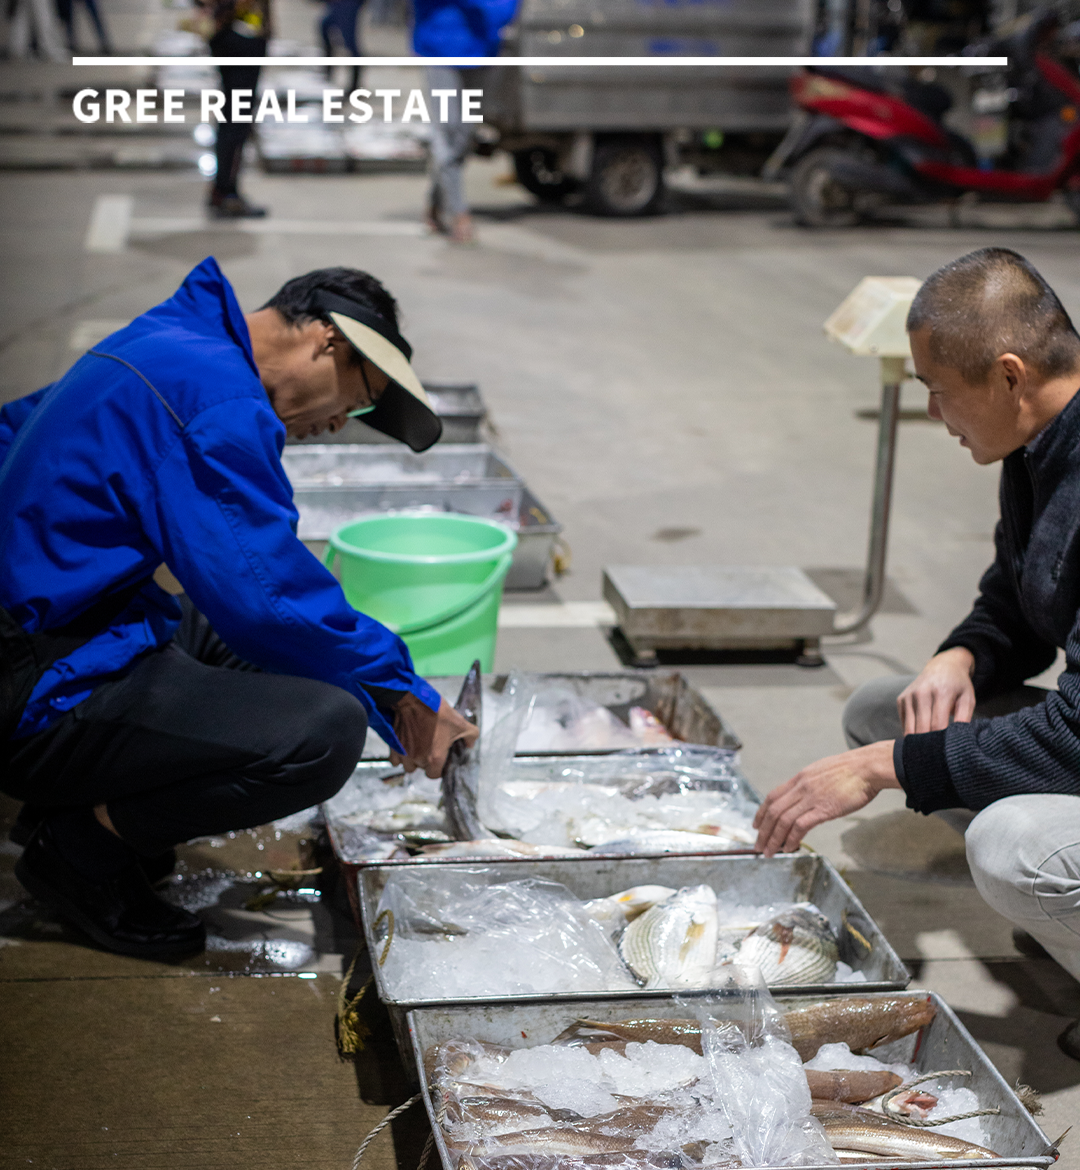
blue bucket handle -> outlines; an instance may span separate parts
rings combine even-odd
[[[451,620],[467,610],[480,600],[504,578],[512,564],[513,552],[511,551],[500,557],[492,571],[464,600],[455,603],[448,609],[433,616],[429,616],[414,622],[398,626],[388,623],[383,623],[400,636],[418,633]],[[324,563],[328,570],[332,570],[337,551],[334,544],[330,541],[324,559]]]

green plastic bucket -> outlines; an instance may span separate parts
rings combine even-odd
[[[424,675],[464,674],[478,658],[484,671],[492,671],[503,582],[510,567],[518,536],[510,529],[493,521],[454,513],[406,512],[360,518],[343,525],[331,535],[325,559],[329,568],[338,560],[341,583],[349,604],[397,632],[407,644],[417,672]]]

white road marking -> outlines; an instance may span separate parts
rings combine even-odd
[[[499,611],[499,628],[585,628],[617,624],[617,618],[610,605],[602,600],[581,602],[568,602],[561,604],[504,604]]]
[[[208,231],[235,231],[250,234],[266,234],[352,236],[397,236],[420,237],[426,234],[426,227],[419,222],[405,221],[317,221],[271,218],[231,221],[220,221],[199,217],[142,217],[130,220],[130,235],[165,235]]]
[[[133,195],[103,195],[96,198],[84,243],[85,250],[92,253],[111,254],[123,252],[126,246],[132,217],[134,199]]]

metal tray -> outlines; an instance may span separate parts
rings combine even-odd
[[[285,448],[281,463],[294,487],[294,500],[300,515],[298,533],[303,540],[326,540],[334,529],[359,514],[422,507],[458,512],[514,523],[522,508],[523,482],[486,444],[440,444],[418,455],[401,446],[370,444],[326,444]]]
[[[510,467],[485,444],[441,443],[421,454],[383,444],[340,443],[332,444],[301,444],[285,447],[282,464],[294,488],[294,498],[299,514],[298,535],[319,559],[323,559],[331,532],[359,515],[416,508],[445,510],[499,520],[514,528],[520,538],[503,588],[511,590],[541,589],[546,583],[555,542],[563,530]]]
[[[518,541],[512,564],[504,583],[504,590],[514,591],[543,589],[548,580],[555,544],[562,532],[562,525],[555,521],[547,510],[526,486],[523,490],[521,507],[516,526]]]
[[[321,805],[329,838],[336,857],[346,867],[358,870],[374,865],[398,866],[405,865],[476,865],[480,859],[483,864],[517,863],[519,858],[423,858],[413,857],[398,859],[365,856],[359,845],[362,838],[373,836],[372,831],[351,826],[343,819],[361,807],[359,792],[360,781],[372,776],[388,775],[399,770],[385,761],[361,760],[350,779],[335,796]],[[517,755],[514,763],[523,769],[557,760],[584,773],[586,783],[601,783],[605,777],[599,774],[604,760],[615,753],[559,756],[552,752],[546,756],[536,755]],[[743,802],[755,805],[761,801],[737,767],[733,766],[736,796]],[[571,857],[560,859],[573,864],[580,860],[601,857],[621,858],[654,854],[602,854],[594,850],[582,853],[581,858]],[[748,854],[752,852],[749,845],[722,851],[673,855],[713,857],[729,854]],[[376,834],[388,843],[395,839],[394,833]],[[638,755],[645,755],[656,749],[643,749]],[[669,854],[658,854],[654,856],[673,856]]]
[[[625,722],[631,706],[640,706],[650,711],[676,739],[689,743],[740,750],[742,742],[724,718],[680,672],[658,669],[629,672],[559,672],[539,673],[536,677],[566,686],[579,696],[609,708]],[[437,676],[426,680],[442,695],[454,703],[460,692],[464,676]],[[366,760],[388,759],[388,747],[375,733],[369,730],[362,758]],[[484,693],[501,694],[509,678],[508,674],[492,674],[483,676]],[[530,755],[567,754],[559,753],[529,752]]]
[[[671,999],[630,998],[615,1002],[582,997],[573,1002],[415,1008],[406,1015],[410,1044],[439,1155],[445,1170],[457,1170],[442,1135],[424,1069],[423,1054],[430,1046],[463,1036],[513,1048],[548,1044],[578,1016],[607,1021],[645,1014],[659,1019],[685,1016],[685,1009]],[[902,1164],[937,1170],[969,1170],[1023,1166],[1048,1167],[1055,1159],[1048,1139],[958,1018],[936,993],[928,993],[937,1010],[936,1018],[922,1032],[872,1050],[880,1059],[911,1062],[921,1071],[957,1068],[969,1069],[973,1075],[966,1083],[988,1107],[999,1106],[1001,1114],[984,1118],[990,1146],[1003,1155],[996,1159],[933,1161]],[[806,1006],[807,997],[776,996],[779,1006]],[[862,1170],[876,1170],[888,1162],[847,1163]],[[913,996],[927,996],[926,992],[911,992]],[[868,993],[870,998],[888,993]],[[827,1170],[822,1166],[803,1170]]]
[[[471,858],[468,874],[490,878],[489,885],[531,878],[560,882],[581,899],[603,898],[637,885],[657,884],[677,888],[702,884],[711,886],[719,896],[737,904],[812,901],[830,921],[841,943],[841,959],[866,976],[866,982],[844,983],[834,982],[782,987],[783,994],[796,995],[901,990],[911,981],[908,969],[842,877],[824,857],[802,853],[771,857],[715,855],[609,858],[510,860],[493,869]],[[369,867],[357,875],[358,895],[365,940],[373,962],[373,972],[379,997],[388,1009],[405,1063],[410,1055],[403,1016],[414,1008],[451,1004],[514,1003],[554,1003],[581,998],[581,993],[462,997],[421,1000],[400,1000],[386,984],[379,960],[386,946],[386,930],[375,930],[379,901],[394,866]],[[668,990],[598,991],[592,996],[597,1002],[668,999],[673,992]],[[448,863],[427,862],[416,878],[435,887],[446,879]],[[869,952],[857,941],[860,935],[870,944]]]

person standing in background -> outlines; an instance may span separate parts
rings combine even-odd
[[[361,57],[357,32],[358,21],[363,0],[329,0],[325,13],[320,23],[320,29],[325,55],[329,57],[334,54],[335,40],[338,38],[350,57]],[[359,88],[360,67],[354,64],[351,68],[350,91]],[[332,66],[327,66],[328,79],[332,76]],[[337,38],[332,37],[333,32],[338,34]]]
[[[260,72],[260,65],[221,65],[219,69],[225,100],[226,121],[217,125],[216,152],[217,169],[208,200],[208,207],[212,217],[224,219],[265,217],[268,209],[253,205],[239,193],[238,184],[244,146],[251,132],[252,122],[232,122],[232,95],[234,90],[249,90],[255,98]],[[237,57],[264,57],[271,33],[270,0],[197,0],[206,17],[204,33],[214,56]]]
[[[432,182],[426,216],[430,230],[446,234],[456,243],[471,243],[474,237],[473,223],[465,193],[463,167],[472,143],[472,127],[462,121],[461,89],[481,89],[485,70],[436,66],[426,69],[432,111],[431,168]],[[514,17],[517,0],[414,0],[413,51],[420,57],[482,57],[499,55],[501,31]],[[448,121],[440,121],[440,91],[455,91],[448,101]]]
[[[97,0],[84,0],[85,7],[96,32],[101,53],[111,55],[113,50],[109,36],[97,4]],[[56,0],[57,13],[66,30],[67,47],[73,52],[77,51],[75,32],[75,0]]]

